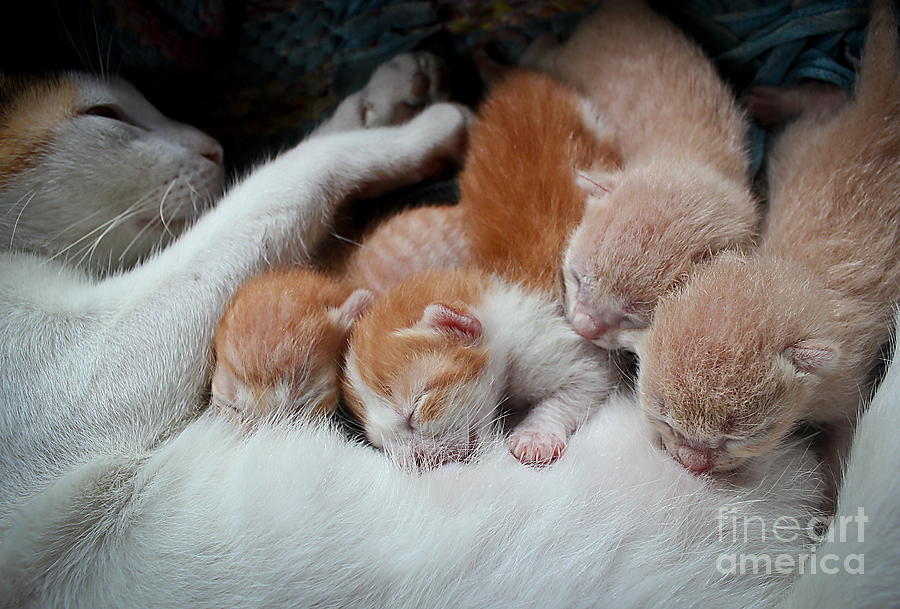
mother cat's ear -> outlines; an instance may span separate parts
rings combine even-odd
[[[481,322],[473,315],[467,311],[441,303],[435,303],[427,306],[419,323],[420,326],[433,329],[474,342],[479,342],[483,335],[483,328]]]
[[[837,367],[839,356],[839,348],[834,342],[823,339],[811,339],[800,341],[784,350],[782,354],[792,366],[799,375],[818,375],[826,374]]]

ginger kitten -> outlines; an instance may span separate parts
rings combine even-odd
[[[273,270],[258,276],[244,284],[233,297],[217,327],[214,346],[216,364],[212,380],[212,402],[222,412],[239,422],[252,424],[270,417],[279,412],[311,414],[317,416],[329,415],[337,407],[339,396],[338,379],[341,360],[350,326],[371,301],[371,294],[365,290],[352,290],[340,281],[313,270],[298,268]]]

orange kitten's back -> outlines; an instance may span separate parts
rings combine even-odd
[[[499,84],[481,109],[472,133],[465,168],[460,177],[461,207],[466,210],[473,262],[487,270],[497,272],[511,280],[544,290],[552,290],[558,281],[560,257],[564,244],[584,213],[586,195],[576,184],[576,170],[594,167],[611,170],[619,166],[620,160],[610,132],[606,132],[590,107],[570,87],[537,72],[513,71]]]
[[[375,292],[385,292],[405,278],[425,270],[460,266],[469,259],[469,240],[466,233],[465,210],[460,205],[437,205],[405,210],[379,224],[363,238],[361,243],[350,255],[346,263],[338,272],[352,285],[362,286]]]

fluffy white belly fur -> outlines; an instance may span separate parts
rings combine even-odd
[[[800,445],[787,448],[728,486],[693,476],[650,443],[646,425],[631,398],[616,397],[599,411],[573,438],[563,460],[548,469],[523,468],[499,442],[477,464],[445,467],[419,476],[399,470],[381,454],[324,428],[270,427],[248,437],[214,416],[205,415],[143,459],[95,461],[65,478],[20,510],[0,547],[0,595],[8,606],[125,607],[533,607],[770,606],[788,587],[793,575],[721,575],[721,555],[804,553],[810,538],[802,530],[795,541],[782,542],[772,534],[778,516],[789,516],[806,524],[821,496],[814,457]],[[719,520],[721,508],[734,509]]]

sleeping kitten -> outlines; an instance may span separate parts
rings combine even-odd
[[[594,165],[614,168],[619,160],[611,135],[592,110],[572,90],[546,76],[522,71],[508,75],[485,103],[473,129],[469,151],[461,178],[461,203],[472,264],[471,269],[424,273],[402,283],[374,302],[352,330],[344,385],[352,411],[360,419],[370,440],[404,462],[431,464],[467,457],[490,428],[504,394],[511,397],[514,408],[526,403],[534,406],[509,439],[509,448],[522,463],[547,464],[562,455],[568,437],[594,407],[605,399],[612,383],[607,355],[584,344],[559,315],[558,265],[564,242],[583,212],[585,195],[576,184],[576,170]]]
[[[261,422],[282,416],[324,416],[333,412],[339,401],[340,369],[349,327],[371,302],[371,291],[379,292],[421,269],[450,264],[464,250],[454,239],[462,234],[456,206],[440,206],[407,210],[379,224],[344,264],[328,270],[286,268],[263,274],[244,284],[229,304],[216,329],[214,349],[216,363],[212,383],[212,403],[231,421],[253,428]],[[440,59],[424,52],[400,55],[376,71],[366,88],[344,100],[336,113],[339,125],[356,121],[367,127],[389,124],[416,114],[427,99],[446,99]],[[413,74],[411,94],[423,96],[417,106],[405,100],[392,107],[385,106],[391,99],[371,94],[408,85],[409,74]],[[315,135],[327,134],[331,128],[325,124]],[[458,109],[468,117],[468,111],[460,105]],[[353,290],[351,286],[364,286],[368,289]]]
[[[876,3],[854,101],[830,118],[817,111],[802,117],[785,131],[772,156],[770,180],[771,204],[763,245],[755,256],[726,256],[702,270],[684,290],[663,300],[641,354],[640,391],[642,405],[674,458],[693,471],[728,471],[773,449],[801,420],[834,426],[838,444],[849,435],[881,346],[889,340],[891,310],[900,300],[900,80],[893,15],[889,2]]]
[[[93,455],[143,449],[176,431],[202,407],[209,382],[209,351],[215,325],[228,301],[242,283],[272,265],[303,262],[328,232],[334,208],[350,197],[373,194],[418,181],[436,161],[461,156],[467,122],[467,114],[452,104],[433,104],[404,125],[340,132],[342,122],[348,115],[347,128],[354,129],[362,119],[340,109],[322,129],[333,133],[312,137],[253,172],[169,246],[130,270],[97,279],[43,254],[63,256],[64,242],[46,251],[42,241],[29,252],[0,252],[0,359],[5,362],[0,373],[0,485],[0,522],[15,505]],[[68,132],[133,134],[146,155],[123,158],[134,172],[168,176],[159,166],[168,166],[171,148],[159,143],[160,132],[132,130],[128,122],[99,115],[75,116],[54,95],[31,93],[32,106],[13,106],[16,116],[5,114],[4,125],[32,125],[31,115],[54,115],[44,123],[62,126],[45,132],[46,152],[31,158],[35,167],[6,176],[5,188],[28,192],[29,185],[16,180],[44,168],[70,166],[72,174],[47,184],[55,207],[64,207],[92,189],[92,181],[79,178],[85,166],[114,183],[120,180],[121,165],[105,166],[64,146]],[[384,98],[372,108],[424,103],[415,86],[421,79],[420,63],[414,60],[390,89],[366,88],[364,98]],[[112,261],[129,258],[135,247],[121,239],[108,252]],[[4,163],[28,152],[25,141],[3,139],[4,146],[21,143],[21,148],[4,148]],[[98,210],[118,209],[119,199],[101,190]],[[112,98],[113,105],[128,110],[129,88],[120,98]],[[30,206],[13,208],[22,223],[29,215]],[[52,217],[34,212],[35,234],[40,232],[42,219]],[[42,234],[58,233],[60,225],[48,223]],[[89,212],[79,219],[86,223],[99,221]],[[31,247],[25,239],[12,242],[15,248]],[[213,164],[196,152],[198,165]],[[64,93],[64,99],[81,99],[85,95]],[[128,148],[114,148],[123,157]],[[180,132],[167,131],[174,141]],[[350,102],[360,108],[360,97]],[[120,88],[106,89],[113,96]]]
[[[624,170],[595,169],[582,172],[580,182],[590,193],[587,209],[565,252],[562,272],[566,288],[566,315],[580,335],[605,348],[633,347],[636,335],[650,323],[658,297],[690,276],[696,264],[723,250],[751,245],[757,226],[757,207],[749,192],[748,160],[743,142],[746,123],[731,94],[702,50],[677,28],[638,0],[607,0],[559,50],[546,49],[531,60],[580,90],[615,127],[624,160]]]
[[[332,413],[338,404],[338,370],[350,326],[369,304],[372,295],[366,290],[353,291],[340,281],[313,270],[294,268],[271,271],[258,276],[243,285],[229,304],[216,330],[214,346],[216,363],[212,379],[212,403],[236,422],[253,424],[278,414],[297,413],[321,416]]]

